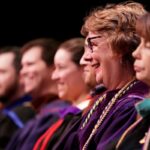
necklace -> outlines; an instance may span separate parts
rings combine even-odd
[[[128,83],[122,88],[120,89],[118,93],[115,94],[115,95],[110,101],[103,111],[94,127],[89,137],[85,143],[82,149],[82,150],[86,150],[87,147],[90,141],[100,126],[111,109],[112,107],[118,99],[119,98],[124,94],[132,87],[136,84],[136,82],[134,78],[133,80]]]
[[[88,114],[80,129],[83,129],[88,122],[93,113],[99,104],[106,98],[106,94],[105,94],[99,98],[94,104],[92,108]]]

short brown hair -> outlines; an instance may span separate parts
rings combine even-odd
[[[24,45],[21,49],[21,53],[22,55],[31,48],[34,47],[41,47],[42,51],[42,58],[47,65],[49,66],[53,64],[54,62],[54,56],[59,45],[59,42],[51,38],[41,38],[37,39],[30,41]]]
[[[136,20],[142,15],[146,12],[142,5],[140,3],[134,2],[123,2],[125,3],[115,4],[109,4],[104,7],[105,8],[99,7],[94,10],[85,18],[85,22],[81,29],[81,34],[85,36],[87,36],[88,32],[90,31],[98,34],[105,35],[110,43],[111,47],[114,52],[122,55],[122,60],[123,62],[128,64],[133,65],[133,59],[131,53],[136,49],[139,44],[140,40],[139,36],[136,33],[135,28]]]

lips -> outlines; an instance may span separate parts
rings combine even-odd
[[[142,68],[136,65],[134,65],[134,69],[136,72],[140,72],[142,69]]]
[[[58,88],[59,89],[65,88],[64,87],[64,83],[59,83],[57,84]]]

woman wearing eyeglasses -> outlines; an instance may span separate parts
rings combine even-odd
[[[92,111],[83,119],[78,133],[78,137],[80,145],[80,149],[84,150],[91,149],[106,150],[115,145],[118,139],[124,131],[126,129],[135,121],[136,117],[136,111],[134,107],[135,103],[136,103],[143,99],[144,94],[149,90],[146,85],[135,79],[135,73],[133,67],[133,63],[132,52],[135,50],[139,43],[139,38],[135,31],[135,24],[136,20],[140,15],[144,14],[144,10],[141,4],[135,3],[130,3],[121,4],[108,6],[104,9],[99,8],[92,12],[86,19],[81,31],[85,37],[91,51],[92,65],[95,70],[96,74],[96,81],[99,83],[103,83],[107,89],[106,93],[97,100],[95,105],[91,109]]]
[[[148,86],[140,81],[135,79],[135,72],[133,68],[133,62],[132,53],[137,47],[140,41],[139,36],[135,32],[135,25],[137,18],[144,14],[145,11],[142,5],[138,3],[130,2],[116,5],[108,5],[104,8],[98,8],[93,11],[86,19],[84,24],[82,27],[81,32],[86,38],[85,42],[85,46],[88,47],[89,51],[86,59],[91,60],[92,67],[94,68],[96,76],[96,80],[98,84],[104,84],[107,90],[104,94],[97,99],[93,105],[88,113],[84,115],[80,121],[74,123],[71,127],[67,129],[63,136],[63,139],[57,143],[57,150],[61,149],[68,150],[75,150],[80,149],[85,150],[89,149],[106,150],[113,146],[115,146],[119,138],[122,134],[136,119],[137,112],[134,106],[136,103],[144,99],[144,95],[148,92]]]
[[[121,138],[116,147],[116,149],[120,150],[124,150],[126,149],[131,150],[136,149],[141,150],[139,149],[149,150],[150,148],[150,98],[146,98],[145,100],[137,104],[136,107],[137,111],[139,114],[138,120],[132,125],[128,128]],[[149,67],[150,58],[150,13],[147,13],[138,20],[136,25],[136,29],[137,33],[141,36],[141,42],[137,49],[133,52],[133,57],[135,58],[134,67],[136,74],[137,79],[138,79],[144,82],[148,85],[150,86],[150,65]]]

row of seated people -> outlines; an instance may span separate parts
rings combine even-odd
[[[1,123],[0,130],[2,131],[0,136],[1,142],[1,148],[5,147],[12,136],[19,127],[24,133],[24,137],[21,137],[25,146],[28,145],[28,149],[32,146],[38,137],[52,124],[60,118],[63,118],[66,114],[70,114],[74,115],[79,113],[87,107],[91,100],[93,95],[95,95],[95,90],[91,91],[90,89],[93,89],[96,84],[95,77],[92,68],[89,64],[89,72],[86,76],[86,80],[83,76],[83,68],[79,64],[81,56],[82,58],[84,47],[84,38],[74,38],[67,41],[63,43],[58,47],[59,43],[51,39],[43,38],[31,41],[26,44],[20,49],[17,47],[1,47],[0,61],[5,61],[4,63],[1,63],[1,70],[4,69],[10,74],[5,81],[4,79],[5,75],[1,75],[5,84],[2,86],[6,86],[6,90],[2,93],[1,100],[2,105],[1,110]],[[26,122],[33,117],[33,119],[29,123],[25,125]],[[56,60],[55,67],[54,66],[53,60],[56,56]],[[4,66],[6,62],[8,59],[7,63],[8,67]],[[11,69],[16,74],[12,75]],[[15,81],[10,84],[10,80]],[[23,149],[23,144],[20,148]],[[11,87],[13,91],[9,90]],[[101,87],[98,89],[103,90]],[[16,66],[14,64],[17,62]],[[22,68],[19,66],[22,65]],[[18,67],[18,70],[15,69]],[[8,87],[6,83],[9,85]],[[27,143],[26,145],[25,140]]]
[[[24,45],[21,49],[21,63],[22,67],[19,71],[19,82],[26,94],[29,94],[32,100],[27,104],[23,106],[30,108],[36,114],[32,119],[22,126],[10,136],[8,130],[11,127],[4,125],[1,131],[6,127],[7,134],[1,136],[3,148],[10,150],[25,150],[29,149],[38,150],[44,150],[48,149],[57,150],[62,149],[67,150],[80,149],[84,150],[91,149],[101,150],[120,149],[149,149],[149,142],[150,136],[149,129],[149,100],[143,100],[149,93],[149,88],[150,82],[149,77],[150,73],[148,64],[150,49],[149,43],[150,39],[149,30],[150,25],[149,20],[150,16],[140,3],[132,2],[127,2],[119,4],[109,5],[103,8],[99,7],[91,12],[85,21],[81,29],[81,34],[86,38],[74,38],[66,41],[56,46],[54,52],[52,52],[52,44],[47,43],[47,39],[42,39],[34,40]],[[10,104],[17,101],[6,101],[4,100],[2,104],[2,114],[5,119],[13,120],[10,113],[4,113]],[[15,108],[20,108],[21,105],[14,108],[6,112],[15,112]],[[137,112],[141,114],[140,118]],[[23,115],[26,116],[25,112]]]

